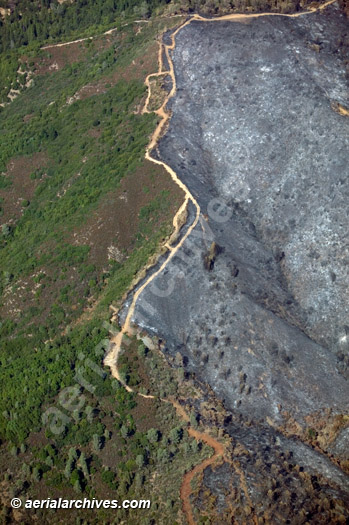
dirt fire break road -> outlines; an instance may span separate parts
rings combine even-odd
[[[214,450],[214,454],[210,457],[206,459],[184,475],[180,491],[180,496],[182,501],[183,509],[188,521],[189,525],[195,525],[195,522],[190,501],[190,496],[192,492],[191,482],[195,477],[198,474],[202,472],[208,467],[217,462],[221,461],[224,456],[224,445],[208,434],[200,432],[192,427],[191,426],[187,429],[190,436],[193,437],[198,441],[202,441]],[[171,404],[175,407],[178,415],[189,424],[189,419],[188,415],[182,406],[176,400],[170,400]]]
[[[174,247],[167,245],[170,252],[168,257],[155,273],[151,275],[135,293],[124,323],[120,331],[112,340],[112,349],[105,359],[105,365],[109,366],[113,376],[121,382],[128,391],[133,391],[120,377],[117,366],[118,357],[120,352],[123,338],[125,334],[132,334],[132,320],[137,300],[142,292],[165,268],[198,223],[201,211],[199,204],[171,167],[162,161],[151,156],[152,151],[161,137],[170,118],[170,113],[166,111],[167,102],[176,94],[176,80],[170,52],[175,49],[175,40],[177,33],[187,25],[196,20],[208,22],[231,21],[243,21],[264,16],[278,16],[295,17],[304,16],[322,10],[337,0],[331,0],[318,7],[302,13],[281,15],[276,13],[263,13],[246,15],[240,14],[234,14],[212,19],[206,19],[198,15],[195,15],[179,27],[171,36],[172,41],[170,45],[160,43],[158,60],[159,66],[158,72],[147,76],[145,83],[148,88],[147,98],[142,113],[149,113],[148,107],[151,96],[151,79],[162,76],[169,75],[172,81],[172,88],[161,107],[155,112],[161,119],[151,138],[145,154],[146,159],[164,167],[176,184],[183,190],[185,197],[184,201],[173,220],[174,231],[178,232],[180,228],[179,218],[190,201],[194,204],[196,211],[195,219],[179,243]],[[224,446],[208,434],[201,433],[190,426],[187,432],[196,439],[204,442],[213,448],[214,454],[185,474],[181,488],[181,495],[183,510],[190,525],[195,525],[195,522],[190,502],[190,496],[192,492],[191,482],[197,474],[202,472],[209,466],[220,460],[224,455]],[[182,406],[174,401],[170,401],[182,418],[188,421],[188,417]],[[163,71],[162,55],[163,45],[169,66],[169,71]]]
[[[337,0],[331,0],[317,7],[312,7],[309,11],[292,14],[264,13],[252,14],[233,14],[211,19],[207,19],[196,14],[180,26],[171,36],[171,45],[159,44],[159,72],[148,75],[145,81],[148,91],[146,102],[142,112],[149,113],[148,107],[151,96],[151,79],[169,74],[172,81],[172,88],[161,107],[155,112],[161,119],[151,138],[145,154],[146,159],[164,167],[176,184],[183,190],[185,197],[183,204],[177,212],[173,220],[174,231],[178,232],[180,228],[180,217],[189,202],[192,202],[196,210],[195,219],[179,243],[174,247],[167,245],[169,249],[169,255],[156,272],[152,274],[134,294],[124,323],[119,333],[110,340],[113,344],[111,350],[105,359],[104,364],[110,367],[112,375],[123,384],[128,391],[133,391],[121,378],[117,367],[117,363],[124,335],[133,333],[132,326],[132,319],[138,298],[143,291],[165,268],[180,248],[196,226],[199,220],[201,211],[199,204],[171,167],[162,161],[151,156],[151,152],[156,146],[163,133],[170,118],[170,113],[165,110],[169,100],[176,94],[176,80],[170,51],[175,49],[175,38],[179,31],[194,21],[211,22],[230,21],[234,22],[245,21],[255,18],[270,16],[280,16],[294,18],[311,14],[324,9]],[[190,502],[190,496],[192,492],[191,481],[198,473],[202,472],[209,466],[222,459],[224,455],[224,446],[208,434],[201,433],[193,428],[188,426],[188,431],[191,436],[206,443],[214,449],[214,454],[185,474],[181,489],[181,497],[184,511],[189,525],[195,525],[195,522]],[[183,418],[188,422],[188,417],[182,406],[174,401],[170,401]],[[162,55],[163,45],[169,66],[169,70],[163,71]],[[249,500],[249,495],[246,486],[246,496]],[[256,524],[256,515],[251,518]]]
[[[148,106],[151,95],[151,78],[154,78],[165,75],[170,75],[172,82],[172,88],[162,105],[158,110],[154,111],[161,119],[151,138],[150,142],[146,149],[145,158],[154,163],[163,166],[177,185],[183,190],[185,197],[184,203],[177,212],[173,220],[173,224],[175,232],[180,229],[179,223],[179,219],[190,200],[193,203],[196,210],[195,219],[179,243],[174,248],[167,245],[170,252],[167,258],[155,273],[152,274],[134,294],[124,323],[120,331],[112,340],[113,345],[112,349],[105,359],[104,364],[110,367],[114,377],[124,384],[121,380],[118,372],[117,365],[118,356],[120,352],[124,334],[132,334],[132,328],[131,323],[135,308],[138,298],[143,291],[166,267],[177,252],[182,246],[197,224],[201,213],[200,206],[189,190],[178,177],[174,170],[164,162],[151,156],[151,152],[156,146],[164,131],[166,125],[170,118],[170,113],[166,111],[166,107],[169,101],[176,93],[176,81],[173,63],[170,54],[175,48],[175,38],[179,31],[194,21],[212,22],[229,21],[245,21],[255,18],[270,16],[276,16],[289,17],[293,18],[308,15],[324,9],[328,6],[336,2],[336,0],[329,0],[329,1],[317,7],[313,7],[308,11],[292,14],[265,13],[247,14],[235,14],[227,15],[217,18],[208,19],[196,14],[176,29],[171,36],[172,41],[170,45],[166,45],[160,42],[159,49],[159,59],[158,57],[159,68],[158,72],[151,74],[146,77],[145,83],[148,88],[148,95],[142,113],[149,113]],[[162,46],[164,46],[165,53],[169,64],[169,70],[163,71],[162,54]],[[125,388],[130,388],[125,385]]]

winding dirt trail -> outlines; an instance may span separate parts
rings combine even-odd
[[[121,348],[123,337],[126,334],[133,334],[131,323],[137,301],[140,295],[149,284],[162,272],[172,259],[196,226],[198,222],[201,212],[199,204],[189,190],[178,177],[174,170],[164,162],[151,156],[151,152],[156,146],[164,131],[166,125],[170,118],[170,113],[166,111],[166,107],[169,101],[176,93],[176,81],[173,63],[169,52],[175,50],[175,38],[179,31],[194,21],[214,22],[227,21],[246,21],[250,19],[268,16],[278,16],[294,18],[311,14],[324,9],[328,6],[336,2],[336,0],[330,0],[325,3],[317,7],[310,8],[309,11],[291,14],[268,13],[238,14],[227,15],[217,18],[205,18],[199,15],[194,15],[174,31],[171,36],[171,44],[167,45],[160,42],[158,60],[159,67],[158,72],[150,74],[146,78],[145,83],[148,89],[148,93],[142,113],[150,113],[148,107],[151,95],[151,79],[165,75],[170,75],[172,82],[172,87],[170,92],[159,109],[154,111],[161,119],[152,136],[146,149],[145,158],[155,164],[163,166],[169,174],[174,182],[183,190],[185,197],[184,203],[177,212],[173,220],[174,231],[178,232],[180,228],[179,223],[179,219],[183,211],[187,206],[189,202],[192,202],[196,210],[195,219],[179,243],[173,248],[167,243],[170,252],[167,258],[155,273],[152,274],[134,294],[124,323],[120,332],[112,339],[113,349],[105,358],[105,365],[109,366],[113,375],[124,384],[121,380],[117,368],[117,361]],[[163,47],[165,51],[169,66],[169,70],[163,71],[162,53]],[[127,385],[123,385],[128,389]]]
[[[148,108],[151,96],[151,79],[167,75],[171,77],[172,89],[159,109],[154,111],[161,119],[152,136],[146,150],[145,158],[154,163],[163,166],[177,185],[183,190],[185,197],[184,202],[177,212],[173,220],[174,233],[178,233],[181,227],[179,218],[188,205],[189,201],[193,203],[196,210],[195,219],[179,243],[174,248],[168,242],[165,246],[169,249],[169,255],[156,272],[150,276],[134,294],[124,323],[119,333],[112,338],[113,347],[105,359],[104,364],[110,367],[112,375],[123,384],[127,391],[132,392],[131,388],[122,380],[118,371],[117,363],[124,335],[133,333],[132,320],[137,300],[146,287],[164,270],[176,253],[180,249],[199,221],[201,211],[198,203],[187,187],[183,183],[172,168],[162,161],[152,157],[151,153],[161,137],[170,118],[170,113],[165,110],[169,100],[176,94],[176,80],[170,51],[175,49],[175,38],[179,31],[194,21],[214,22],[227,21],[246,21],[250,19],[268,16],[280,16],[294,18],[311,14],[324,9],[328,6],[336,2],[336,0],[330,0],[317,7],[312,7],[308,11],[292,14],[267,13],[245,14],[235,14],[227,15],[217,18],[205,18],[199,15],[194,15],[174,31],[171,36],[171,45],[166,45],[160,42],[158,60],[159,67],[158,72],[151,74],[146,77],[145,83],[148,89],[148,93],[142,113],[151,113]],[[189,525],[196,525],[190,501],[192,491],[191,482],[197,474],[201,473],[209,466],[221,460],[224,456],[224,445],[208,434],[202,433],[188,425],[189,435],[213,448],[214,452],[212,456],[206,459],[184,475],[180,493],[184,512]],[[188,422],[189,418],[183,407],[177,401],[165,399],[161,401],[169,402],[174,406],[181,418]],[[250,501],[250,497],[243,472],[236,469],[241,478],[241,484],[247,500]],[[162,50],[164,49],[169,65],[169,70],[163,71]],[[156,396],[137,394],[143,397],[155,399]],[[253,522],[257,524],[257,516],[253,515]]]
[[[201,433],[190,427],[188,430],[189,435],[198,441],[202,441],[214,449],[214,453],[211,457],[206,459],[184,475],[180,491],[180,495],[182,502],[183,510],[186,516],[189,525],[195,525],[195,521],[190,501],[190,497],[193,491],[192,490],[191,483],[195,476],[203,472],[208,467],[222,459],[224,455],[224,449],[223,445],[207,434]]]
[[[148,107],[151,95],[151,87],[150,83],[151,79],[165,74],[170,75],[172,82],[172,88],[170,92],[159,109],[154,112],[161,118],[160,122],[152,135],[145,154],[146,159],[156,164],[163,166],[173,180],[184,192],[185,198],[183,203],[173,218],[174,236],[178,233],[181,227],[180,222],[180,218],[183,212],[187,207],[189,200],[193,203],[196,210],[195,218],[185,234],[175,248],[170,247],[169,254],[167,258],[155,273],[150,276],[138,289],[134,294],[124,323],[119,333],[110,340],[113,345],[111,352],[104,359],[104,364],[110,367],[113,376],[121,382],[129,392],[129,387],[121,380],[117,366],[117,362],[120,352],[124,335],[133,333],[131,324],[137,300],[144,289],[162,272],[196,226],[199,219],[201,210],[199,205],[188,189],[178,177],[174,170],[164,162],[151,156],[151,152],[156,146],[170,117],[170,113],[166,112],[166,107],[170,98],[176,93],[176,82],[172,60],[169,60],[170,67],[169,71],[163,71],[162,56],[162,45],[160,42],[158,59],[159,67],[159,71],[146,77],[145,83],[148,88],[148,93],[142,113],[149,113]],[[175,37],[177,33],[183,26],[182,24],[172,35],[172,44],[165,46],[165,51],[169,59],[169,49],[175,49]]]
[[[190,201],[194,204],[196,211],[195,219],[179,243],[174,248],[167,243],[165,245],[169,250],[170,254],[156,272],[150,276],[136,292],[135,292],[124,323],[119,333],[110,340],[113,344],[112,349],[105,359],[104,364],[111,368],[112,375],[122,383],[129,392],[130,388],[121,380],[117,367],[117,362],[121,347],[124,335],[133,333],[131,323],[137,300],[140,295],[144,290],[166,267],[179,249],[181,248],[185,241],[197,224],[201,213],[200,206],[189,190],[178,177],[174,170],[164,162],[151,156],[151,152],[156,146],[170,118],[170,113],[166,111],[166,107],[169,101],[176,93],[176,81],[173,63],[170,54],[175,48],[175,38],[179,31],[194,21],[214,22],[227,21],[238,21],[267,16],[281,16],[294,18],[311,14],[324,9],[329,5],[333,4],[337,0],[329,0],[329,1],[317,7],[313,7],[309,11],[292,14],[265,13],[247,14],[235,14],[227,15],[217,18],[205,18],[199,15],[195,15],[178,27],[176,31],[171,34],[171,45],[166,45],[160,42],[159,46],[158,63],[158,72],[150,74],[146,78],[145,83],[148,89],[148,93],[142,113],[150,113],[148,108],[151,95],[151,79],[166,75],[170,75],[172,82],[172,87],[170,92],[159,109],[154,111],[161,119],[152,136],[146,150],[145,158],[154,163],[163,166],[169,174],[174,182],[183,190],[185,197],[184,202],[177,212],[173,220],[174,234],[178,233],[180,229],[180,223],[179,219]],[[163,47],[165,51],[169,66],[169,70],[163,71],[162,53]]]
[[[55,44],[48,45],[44,46],[41,48],[42,50],[59,47],[63,47],[65,46],[83,42],[88,40],[92,40],[98,37],[111,34],[116,31],[117,31],[117,28],[113,28],[106,31],[100,35],[78,39],[71,41]]]
[[[200,463],[184,475],[180,491],[180,495],[182,502],[183,510],[186,516],[189,525],[195,525],[195,522],[190,501],[191,492],[192,494],[191,482],[197,474],[201,473],[208,467],[221,460],[224,456],[224,445],[208,434],[200,432],[192,427],[190,425],[187,429],[190,436],[196,439],[196,441],[201,441],[211,447],[214,451],[213,455]],[[189,424],[189,418],[183,407],[176,400],[170,400],[171,404],[175,407],[178,415]]]

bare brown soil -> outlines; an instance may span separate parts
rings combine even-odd
[[[123,178],[118,189],[104,196],[98,207],[83,226],[68,234],[67,243],[90,246],[89,262],[95,266],[97,273],[107,268],[110,253],[114,248],[126,258],[135,247],[137,233],[140,225],[139,212],[163,191],[168,192],[169,209],[151,224],[155,231],[164,220],[170,220],[182,202],[182,193],[170,180],[161,166],[155,166],[145,160],[143,167]],[[36,275],[29,275],[19,281],[15,290],[10,287],[5,291],[3,304],[0,309],[0,314],[17,321],[29,307],[41,308],[35,317],[35,323],[43,323],[52,305],[58,297],[62,283],[50,267],[43,267],[35,273],[45,273],[44,285],[35,282]],[[14,224],[25,210],[21,204],[24,200],[30,201],[36,188],[41,183],[39,179],[31,180],[30,174],[48,163],[47,157],[42,153],[36,155],[10,160],[6,174],[13,182],[12,186],[0,192],[2,213],[0,224],[5,223]],[[114,85],[121,77],[128,81],[133,78],[144,79],[145,74],[156,68],[157,46],[156,41],[149,47],[144,57],[140,57],[122,71],[102,80],[100,85],[89,85],[82,89],[81,99],[97,94],[101,86]],[[47,69],[57,60],[60,68],[83,58],[86,53],[86,42],[62,46],[50,47],[46,52],[52,55],[43,69],[39,66],[37,73],[55,72],[57,68]],[[74,284],[77,304],[71,304],[71,311],[81,310],[78,300],[85,292],[86,285],[73,267],[64,274],[64,282]],[[118,38],[123,38],[122,34],[115,32],[109,35],[104,35],[93,40],[94,49],[108,47]],[[79,173],[65,184],[58,196],[64,195]],[[51,253],[56,249],[53,242],[41,248],[41,253],[47,252]],[[93,128],[87,133],[98,140],[101,133],[99,129]],[[95,300],[91,295],[86,313],[91,314]],[[32,115],[27,115],[24,120],[29,121]]]
[[[74,232],[71,241],[76,244],[90,246],[90,261],[100,267],[104,265],[108,259],[108,248],[113,244],[126,257],[134,248],[140,223],[139,214],[142,207],[146,206],[154,198],[161,195],[161,191],[169,191],[169,199],[171,203],[166,213],[169,218],[174,215],[182,200],[182,192],[172,182],[161,167],[155,166],[146,161],[143,166],[122,180],[118,189],[104,197],[97,209],[80,229]],[[161,224],[159,223],[153,227],[155,228]]]
[[[110,86],[123,79],[127,81],[135,79],[141,79],[156,68],[156,63],[157,44],[154,41],[154,44],[150,45],[145,54],[136,58],[129,66],[102,78],[99,81],[87,84],[77,91],[72,98],[70,102],[77,100],[82,100],[106,92]],[[43,49],[42,52],[47,56],[42,56],[35,59],[34,71],[36,75],[41,75],[58,71],[64,67],[83,60],[87,58],[88,50],[88,45],[86,41],[68,43],[64,46],[58,45],[53,45]],[[122,42],[126,34],[115,31],[114,32],[94,38],[89,46],[96,52],[108,49],[115,42]],[[28,62],[28,57],[23,56],[21,60],[24,64]]]
[[[34,71],[35,75],[42,75],[48,73],[53,73],[61,69],[65,66],[80,61],[86,53],[86,49],[83,44],[73,44],[64,48],[52,48],[46,51],[45,56],[36,58],[34,61]],[[25,65],[29,60],[27,56],[23,56],[21,60]]]
[[[68,65],[81,61],[88,53],[87,41],[80,42],[73,42],[64,46],[56,45],[50,46],[42,51],[44,56],[38,57],[34,60],[34,69],[36,75],[42,75],[48,73],[53,73]],[[90,45],[97,51],[101,51],[110,47],[115,41],[117,33],[116,32],[111,34],[105,35],[95,38]],[[22,63],[27,63],[29,59],[26,55],[21,58]]]
[[[349,116],[349,108],[348,108],[337,102],[336,103],[332,103],[331,106],[334,111],[343,116]]]
[[[159,424],[157,417],[157,405],[158,401],[153,399],[147,398],[142,398],[135,408],[131,412],[133,417],[136,422],[137,426],[137,430],[140,432],[146,432],[152,428],[158,428]]]
[[[23,201],[31,199],[37,186],[41,183],[39,179],[32,180],[29,175],[36,170],[47,166],[48,162],[48,156],[44,153],[40,152],[30,156],[14,158],[8,163],[7,168],[6,175],[13,184],[9,187],[0,191],[0,197],[2,201],[1,207],[3,211],[0,219],[0,223],[14,224],[18,218],[23,214]]]
[[[143,79],[145,75],[154,70],[156,66],[156,62],[155,58],[157,50],[156,42],[152,45],[148,47],[147,53],[144,56],[138,57],[132,62],[133,63],[121,71],[117,71],[112,74],[101,79],[97,82],[91,83],[84,86],[78,91],[74,95],[73,99],[78,100],[83,100],[92,96],[107,92],[108,85],[114,85],[122,79],[127,81],[139,79]]]

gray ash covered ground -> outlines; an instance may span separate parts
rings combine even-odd
[[[348,357],[349,341],[348,272],[348,201],[349,195],[348,172],[349,118],[334,112],[335,103],[349,107],[347,82],[347,21],[333,5],[321,13],[292,18],[273,16],[251,19],[248,23],[226,22],[193,22],[178,33],[173,57],[178,89],[169,106],[173,114],[168,132],[159,144],[160,157],[175,170],[200,204],[202,215],[194,231],[160,276],[139,297],[133,321],[165,341],[167,354],[182,353],[187,372],[210,386],[232,416],[225,428],[244,451],[238,461],[246,479],[250,500],[242,490],[233,497],[227,493],[222,503],[217,495],[217,524],[233,512],[237,523],[252,520],[252,514],[269,523],[341,523],[346,511],[339,499],[348,501],[348,432],[344,426],[334,429],[333,420],[348,413]],[[213,493],[219,482],[234,489],[237,473],[224,465],[218,472],[206,470],[204,482]],[[214,198],[225,203],[229,218],[214,216]],[[213,252],[210,272],[203,262]],[[205,499],[198,495],[196,505],[205,507]],[[316,447],[309,445],[311,435]]]

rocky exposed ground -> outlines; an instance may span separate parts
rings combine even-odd
[[[348,370],[349,328],[348,287],[348,163],[349,119],[337,111],[349,106],[346,75],[347,21],[333,5],[321,13],[292,18],[269,16],[244,22],[193,22],[178,33],[173,57],[178,91],[170,104],[173,114],[168,131],[159,146],[159,156],[177,172],[199,203],[203,214],[195,230],[166,268],[139,297],[133,322],[166,341],[166,352],[173,355],[180,351],[187,371],[211,387],[231,415],[224,427],[243,450],[239,458],[250,501],[245,494],[233,501],[230,493],[216,504],[222,518],[229,506],[239,510],[238,520],[251,519],[253,512],[268,523],[340,523],[346,511],[340,500],[348,502],[349,489],[348,466]],[[237,474],[223,465],[219,471],[206,471],[204,481],[214,494],[217,476],[224,485],[234,487]],[[205,506],[207,502],[198,496],[197,505]]]

